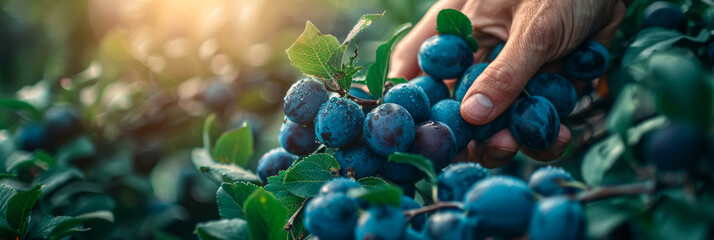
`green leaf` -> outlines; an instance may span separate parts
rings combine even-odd
[[[471,22],[469,18],[465,15],[459,11],[454,9],[444,9],[439,12],[437,19],[437,25],[436,30],[442,34],[451,34],[456,35],[461,37],[466,41],[473,52],[477,51],[479,47],[477,42],[473,35],[473,27]]]
[[[287,223],[289,219],[300,207],[305,199],[305,198],[296,196],[291,193],[287,190],[284,185],[283,180],[285,178],[286,170],[281,170],[283,171],[279,171],[278,175],[269,177],[267,179],[268,184],[265,186],[265,190],[270,191],[276,198],[278,202],[288,210],[286,218],[284,223]],[[293,231],[296,235],[304,231],[304,227],[301,220],[300,216],[297,222],[296,220]]]
[[[197,224],[196,228],[194,233],[198,235],[199,239],[204,240],[250,240],[248,225],[246,221],[241,219],[225,219],[223,220],[219,220],[206,222]]]
[[[380,14],[366,14],[361,17],[360,18],[349,33],[343,42],[342,45],[346,45],[352,42],[356,36],[369,26],[375,21],[381,18],[384,14],[384,12]]]
[[[36,108],[27,102],[13,99],[0,99],[0,107],[3,107],[15,110],[24,110],[30,112],[34,117],[39,118],[42,116],[42,113]]]
[[[12,153],[16,151],[15,141],[16,140],[11,137],[9,137],[13,134],[11,133],[7,130],[0,130],[0,166],[5,166],[4,162],[5,162],[7,157]]]
[[[218,140],[214,152],[214,156],[222,163],[234,163],[240,166],[244,166],[248,161],[254,152],[253,142],[250,124],[245,121],[240,128],[223,134]]]
[[[625,151],[626,147],[622,139],[619,135],[613,135],[592,146],[584,155],[582,166],[582,172],[584,180],[591,185],[598,186],[602,184],[603,177],[608,170],[617,162]]]
[[[278,175],[272,176],[267,178],[267,184],[263,187],[268,191],[269,191],[274,194],[276,198],[279,198],[284,195],[291,195],[291,193],[286,189],[284,185],[284,181],[286,170],[282,170],[278,172]]]
[[[62,166],[66,166],[70,164],[72,160],[88,157],[94,156],[96,154],[96,150],[95,146],[93,142],[89,137],[85,135],[81,135],[70,142],[64,145],[59,149],[55,155],[55,158],[58,165]]]
[[[635,40],[631,43],[623,56],[623,65],[629,65],[649,58],[654,52],[664,50],[669,48],[678,42],[684,40],[692,42],[701,43],[706,42],[710,36],[708,30],[704,29],[700,32],[698,36],[694,37],[687,36],[682,34],[677,30],[658,28],[646,28],[639,32]]]
[[[304,31],[292,45],[286,51],[291,64],[305,74],[315,76],[332,79],[336,70],[334,66],[330,65],[329,62],[332,56],[340,46],[339,42],[334,36],[323,34],[308,20]]]
[[[660,113],[674,119],[689,121],[696,123],[701,127],[705,129],[711,126],[710,115],[711,117],[713,95],[712,84],[707,78],[706,80],[708,70],[703,69],[701,62],[690,49],[682,48],[673,48],[652,55],[647,61],[648,68],[656,86],[656,106]]]
[[[377,177],[365,177],[358,180],[357,180],[361,185],[361,186],[369,192],[377,191],[385,189],[392,187],[392,186],[382,179]]]
[[[344,76],[339,77],[337,80],[341,87],[347,91],[348,91],[351,86],[353,77],[359,72],[362,67],[347,67],[341,70]]]
[[[5,213],[6,211],[7,205],[9,201],[17,192],[16,190],[8,186],[4,185],[0,185],[0,213]],[[0,216],[4,216],[2,215],[0,215]]]
[[[389,78],[388,81],[391,82],[395,85],[403,83],[407,83],[408,81],[404,78]]]
[[[82,227],[82,221],[83,220],[68,216],[59,216],[55,217],[49,216],[45,216],[41,221],[30,229],[29,232],[30,239],[61,239],[63,238],[79,232],[87,231],[90,229]]]
[[[7,178],[11,178],[16,177],[18,176],[15,174],[4,173],[0,173],[0,180]]]
[[[204,173],[208,173],[220,180],[226,182],[236,182],[240,181],[249,182],[261,182],[258,176],[251,172],[235,165],[231,164],[224,164],[216,163],[211,157],[207,150],[203,148],[195,148],[192,152],[192,161],[199,171]]]
[[[180,240],[182,239],[178,237],[160,230],[154,230],[153,234],[153,239],[158,240]]]
[[[203,147],[210,152],[211,146],[210,132],[214,122],[215,122],[216,116],[215,114],[212,114],[208,116],[204,122],[203,129],[202,137],[203,139]]]
[[[414,166],[425,174],[431,183],[436,184],[437,176],[433,167],[432,162],[428,159],[420,155],[411,154],[403,153],[394,153],[389,156],[388,161],[407,164]]]
[[[269,239],[282,240],[287,239],[287,231],[282,230],[285,224],[285,220],[287,216],[287,210],[278,202],[274,196],[264,189],[260,188],[252,193],[245,202],[244,206],[246,213],[246,217],[250,231],[251,239]]]
[[[396,187],[390,186],[382,188],[369,190],[365,188],[349,190],[348,194],[350,197],[363,199],[371,204],[376,205],[390,205],[395,207],[399,207],[401,202],[401,198],[403,193],[401,189]]]
[[[74,179],[80,179],[84,178],[84,174],[76,168],[56,168],[44,172],[37,178],[33,181],[33,185],[43,185],[43,191],[48,194],[52,193],[53,191]]]
[[[407,33],[412,27],[411,22],[398,26],[391,38],[386,42],[378,46],[376,56],[375,62],[371,64],[367,70],[366,77],[366,83],[371,95],[378,99],[381,98],[384,85],[388,79],[387,75],[389,71],[390,59],[392,51],[398,39]]]
[[[658,239],[706,239],[709,228],[709,223],[704,215],[699,212],[697,208],[693,208],[686,204],[666,198],[665,198],[651,211],[654,219],[653,235]]]
[[[285,174],[284,183],[285,188],[291,193],[297,196],[305,198],[315,196],[319,191],[322,185],[330,179],[339,176],[339,171],[340,167],[338,163],[332,155],[321,153],[308,156],[287,170]]]
[[[24,233],[26,228],[29,221],[30,212],[38,199],[39,199],[43,192],[41,191],[42,187],[41,185],[38,185],[27,191],[17,193],[9,199],[6,211],[7,221],[13,228],[18,229],[20,233]]]
[[[245,212],[244,214],[243,204],[249,195],[259,187],[251,183],[237,182],[235,183],[223,183],[217,192],[217,201],[219,213],[222,219],[244,218]]]
[[[646,115],[648,114],[637,114],[644,111],[654,111],[653,97],[651,93],[645,88],[637,84],[627,84],[622,90],[622,91],[617,98],[607,119],[607,126],[609,131],[618,134],[622,136],[626,136],[628,128],[638,120],[636,116]]]
[[[115,222],[114,221],[114,215],[112,211],[108,210],[100,210],[98,211],[90,212],[75,216],[75,218],[83,220],[83,221],[88,220],[102,220],[111,223]]]
[[[639,196],[626,196],[616,198],[597,201],[584,205],[585,214],[587,219],[587,232],[589,237],[593,239],[602,239],[615,228],[632,217],[646,211],[647,207]]]
[[[8,239],[17,239],[13,237],[20,235],[17,231],[18,230],[13,229],[6,220],[4,215],[0,215],[0,236],[2,236]]]
[[[437,202],[437,176],[434,169],[431,161],[423,156],[411,154],[401,153],[394,153],[389,156],[389,161],[394,162],[412,165],[424,173],[431,184],[432,199]]]
[[[5,160],[5,164],[6,172],[11,172],[15,170],[16,169],[20,169],[25,168],[34,164],[35,160],[35,159],[31,153],[30,154],[22,152],[15,152],[8,156],[9,157]]]

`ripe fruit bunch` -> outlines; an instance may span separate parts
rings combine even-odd
[[[489,238],[506,239],[521,237],[527,234],[530,239],[585,239],[585,216],[582,206],[573,196],[579,189],[562,186],[574,182],[570,174],[561,168],[545,167],[533,172],[528,183],[516,178],[504,176],[490,176],[486,169],[475,163],[456,163],[448,166],[438,177],[438,197],[441,201],[428,208],[423,208],[413,199],[407,196],[394,195],[393,201],[377,201],[362,194],[366,190],[360,183],[348,178],[335,178],[323,184],[318,195],[308,201],[304,214],[304,224],[308,232],[320,239],[483,239]],[[541,200],[537,202],[535,196],[540,196]]]
[[[382,75],[371,74],[379,63],[388,68],[388,62],[380,59],[368,69],[364,82],[370,91],[351,85],[352,79],[346,80],[359,67],[352,67],[352,61],[342,65],[342,73],[331,65],[325,68],[336,70],[334,74],[325,76],[311,73],[314,69],[301,65],[300,45],[294,45],[287,51],[294,65],[303,70],[308,76],[293,84],[286,94],[284,104],[286,118],[281,129],[279,139],[286,152],[299,156],[305,156],[318,150],[321,145],[329,148],[340,165],[343,176],[359,178],[378,175],[398,184],[412,184],[425,177],[417,168],[406,164],[386,161],[392,153],[408,153],[425,157],[438,172],[452,161],[456,153],[466,148],[470,141],[484,141],[499,131],[508,128],[519,143],[532,150],[545,151],[556,141],[560,127],[560,117],[566,116],[574,109],[577,97],[574,86],[564,77],[555,73],[544,73],[535,76],[525,88],[526,95],[515,103],[512,108],[488,124],[476,126],[465,121],[460,112],[460,105],[467,91],[474,81],[489,63],[474,63],[473,53],[478,47],[471,34],[451,32],[451,25],[472,27],[470,21],[457,11],[447,9],[440,13],[437,22],[437,28],[442,33],[426,40],[419,49],[418,64],[427,75],[418,77],[406,83],[403,79],[387,79]],[[572,75],[575,79],[592,80],[602,75],[606,70],[609,57],[606,49],[597,42],[587,42],[565,58],[566,72],[577,73]],[[459,78],[453,96],[443,80]],[[380,49],[389,50],[397,35]],[[280,169],[273,169],[269,174],[276,175]],[[385,74],[387,69],[380,69]],[[270,152],[264,159],[269,159]]]
[[[253,151],[247,144],[227,145],[219,139],[213,156],[221,160],[208,161],[210,146],[194,150],[194,162],[200,170],[226,182],[217,193],[221,220],[197,226],[197,234],[215,237],[228,225],[240,230],[233,233],[254,239],[412,239],[582,239],[588,222],[588,237],[600,239],[615,238],[632,239],[631,232],[656,233],[674,239],[694,228],[693,239],[706,239],[711,217],[708,210],[711,184],[712,162],[699,161],[712,156],[712,142],[702,129],[711,129],[711,121],[683,121],[702,115],[681,106],[701,106],[706,117],[711,117],[711,86],[679,84],[678,79],[701,79],[691,52],[682,56],[657,50],[675,44],[666,40],[646,48],[637,47],[657,42],[657,33],[642,41],[625,40],[616,44],[633,43],[628,55],[610,57],[604,47],[594,42],[585,42],[562,60],[563,74],[545,73],[534,76],[511,108],[487,125],[473,126],[462,119],[459,108],[470,87],[489,64],[474,61],[472,53],[478,46],[469,32],[452,32],[448,29],[472,29],[469,19],[456,11],[446,9],[439,14],[437,29],[441,34],[425,41],[419,53],[419,65],[426,75],[410,80],[388,78],[389,57],[396,41],[409,29],[409,25],[398,27],[391,39],[377,48],[376,61],[369,66],[363,77],[356,75],[362,68],[355,65],[357,50],[351,56],[347,54],[356,35],[378,18],[380,14],[363,16],[341,44],[334,36],[321,33],[308,21],[305,31],[287,52],[292,64],[307,76],[291,86],[285,98],[285,116],[279,138],[282,146],[265,154],[258,165],[257,176],[239,167]],[[507,128],[523,147],[536,151],[548,149],[557,136],[561,118],[570,115],[575,105],[576,91],[569,80],[598,83],[612,86],[619,96],[606,120],[591,128],[606,126],[613,135],[596,144],[583,156],[581,176],[588,185],[573,180],[571,174],[559,168],[545,167],[533,172],[527,183],[515,177],[492,176],[482,166],[471,163],[452,163],[453,157],[471,141],[482,141]],[[626,86],[618,86],[619,74],[602,77],[611,60],[624,73]],[[642,34],[677,31],[663,28],[654,20]],[[696,172],[695,178],[670,178],[670,172]],[[683,43],[702,43],[700,38],[679,35]],[[452,92],[442,81],[456,77],[457,83]],[[632,74],[644,70],[651,71],[650,80]],[[633,12],[643,16],[648,12],[643,4]],[[582,133],[600,137],[603,129]],[[591,107],[597,110],[608,103],[597,102]],[[694,221],[669,221],[674,216]],[[498,59],[498,51],[491,53],[491,61]],[[650,111],[656,106],[662,117]],[[607,91],[598,88],[598,94],[607,95]],[[589,124],[599,118],[584,119]],[[692,99],[682,96],[690,91]],[[231,150],[225,156],[220,149]],[[635,0],[633,6],[646,2]],[[707,51],[697,51],[700,57]],[[677,211],[685,206],[689,211]]]

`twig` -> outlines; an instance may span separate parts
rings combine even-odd
[[[292,235],[292,230],[295,226],[295,222],[298,217],[299,216],[306,205],[309,199],[310,198],[308,198],[304,200],[301,205],[298,209],[290,218],[286,224],[283,229],[286,231],[290,231]]]
[[[379,104],[378,100],[371,100],[359,98],[354,96],[350,94],[340,87],[334,88],[326,81],[324,81],[324,85],[327,91],[338,93],[341,97],[345,97],[345,96],[356,103],[362,106],[370,106],[370,107],[379,105]]]
[[[436,202],[436,203],[417,209],[412,209],[403,211],[403,213],[407,219],[408,220],[410,220],[417,215],[424,213],[431,212],[439,209],[446,208],[452,208],[463,209],[463,204],[459,202]]]
[[[581,193],[576,196],[576,199],[582,203],[586,203],[604,199],[614,197],[626,195],[637,194],[651,193],[655,191],[657,183],[653,180],[648,180],[648,181],[623,185],[613,186],[604,187]]]

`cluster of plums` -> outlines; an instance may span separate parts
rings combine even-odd
[[[297,157],[307,155],[317,150],[321,144],[327,147],[340,164],[344,177],[349,172],[355,178],[377,175],[401,185],[409,185],[423,178],[423,174],[417,169],[407,164],[384,161],[391,153],[400,152],[422,155],[432,161],[434,168],[439,171],[450,163],[456,153],[464,149],[471,140],[484,141],[500,130],[509,128],[516,140],[523,146],[535,151],[545,151],[556,141],[560,127],[560,117],[567,115],[574,109],[576,102],[576,91],[572,84],[561,75],[554,73],[545,73],[534,76],[525,88],[530,95],[519,100],[507,111],[488,124],[475,126],[465,121],[460,112],[460,105],[467,91],[474,81],[487,67],[488,63],[474,63],[473,54],[464,39],[453,35],[437,35],[426,40],[419,50],[418,60],[420,68],[428,75],[416,77],[407,83],[398,84],[387,90],[377,106],[361,106],[348,98],[332,95],[326,88],[322,80],[308,77],[300,80],[291,86],[284,99],[285,118],[278,136],[283,149],[276,149],[264,155],[258,167],[259,176],[264,180],[289,166]],[[608,53],[605,47],[595,42],[585,42],[563,60],[564,72],[571,78],[582,80],[591,80],[602,75],[607,70]],[[368,100],[376,100],[359,87],[352,87],[348,92],[352,96]],[[443,80],[459,78],[452,94]],[[493,52],[494,59],[499,53]]]
[[[73,109],[66,107],[52,107],[45,112],[43,121],[29,124],[20,129],[20,132],[16,140],[16,144],[18,149],[31,152],[40,149],[47,150],[51,148],[55,148],[67,142],[80,133],[83,128],[79,116]]]
[[[531,175],[528,183],[516,178],[503,176],[490,176],[486,169],[475,163],[458,163],[450,165],[442,171],[438,178],[438,197],[439,201],[460,202],[464,208],[442,208],[430,213],[420,213],[409,219],[405,218],[404,210],[417,209],[421,207],[414,199],[408,196],[402,196],[400,206],[371,204],[361,199],[351,198],[350,190],[363,188],[360,184],[352,179],[343,177],[332,179],[323,185],[318,196],[310,200],[305,209],[304,216],[304,225],[309,233],[321,240],[340,239],[381,239],[385,240],[408,239],[423,239],[427,240],[446,239],[509,239],[528,235],[530,239],[547,239],[551,240],[584,239],[585,221],[583,209],[580,203],[570,198],[578,190],[559,184],[562,182],[573,181],[572,175],[560,168],[545,167],[536,171]]]

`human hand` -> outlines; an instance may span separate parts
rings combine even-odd
[[[607,46],[613,37],[626,12],[625,3],[621,0],[444,0],[436,3],[413,29],[396,47],[392,55],[389,77],[403,77],[410,79],[418,75],[420,71],[417,62],[418,49],[423,41],[436,34],[436,18],[440,10],[449,8],[459,10],[469,17],[474,27],[474,35],[479,42],[480,48],[475,59],[479,59],[499,42],[506,41],[506,45],[498,56],[474,82],[466,94],[461,105],[461,115],[467,122],[477,125],[485,124],[493,120],[507,109],[519,95],[529,79],[547,64],[547,69],[558,65],[548,64],[567,54],[586,39],[597,41]],[[488,140],[478,143],[472,141],[461,155],[461,160],[476,161],[489,168],[502,166],[515,156],[520,147],[507,128],[497,133]],[[537,160],[548,161],[560,157],[571,141],[571,132],[562,124],[557,139],[547,151],[537,152],[522,148],[524,153]]]

